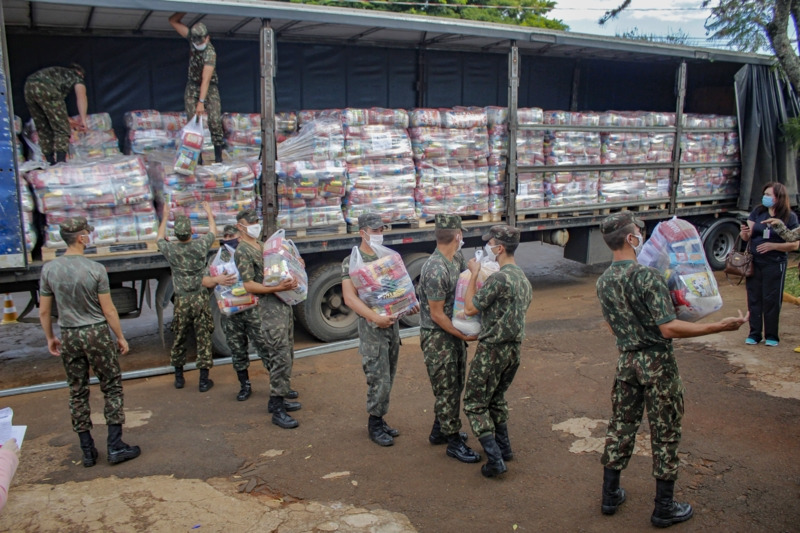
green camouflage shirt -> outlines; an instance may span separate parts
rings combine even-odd
[[[789,242],[795,242],[800,241],[800,228],[793,229],[789,229],[783,222],[779,220],[777,225],[772,227],[772,228],[784,241]]]
[[[213,44],[209,41],[205,49],[201,51],[196,50],[192,44],[188,35],[186,39],[190,41],[190,59],[188,71],[188,83],[195,85],[200,86],[202,81],[202,73],[204,66],[211,66],[215,68],[217,57]],[[218,84],[217,70],[215,69],[210,80],[210,84]]]
[[[653,268],[641,265],[631,260],[613,262],[599,278],[596,284],[597,294],[601,304],[604,317],[614,333],[618,349],[622,352],[640,351],[653,347],[659,350],[671,350],[671,340],[663,337],[658,326],[674,320],[676,315],[667,284],[662,274]]]
[[[185,295],[199,291],[202,287],[202,279],[206,272],[206,267],[208,252],[215,239],[215,234],[207,233],[201,237],[185,243],[181,242],[168,242],[164,239],[158,239],[157,244],[158,250],[164,255],[171,267],[173,279],[173,286],[176,295]]]
[[[444,313],[452,319],[456,287],[460,273],[466,270],[466,262],[461,252],[457,252],[451,262],[437,249],[428,259],[422,268],[417,288],[417,294],[420,306],[420,327],[427,329],[443,329],[432,320],[429,301],[444,301]]]
[[[481,312],[481,331],[479,335],[479,340],[484,343],[495,344],[514,342],[521,342],[524,337],[526,312],[532,301],[532,288],[523,271],[517,265],[509,264],[503,266],[499,271],[491,275],[473,297],[473,306]]]
[[[237,247],[234,256],[235,263],[243,282],[253,281],[257,283],[263,283],[264,277],[264,270],[263,251],[260,245],[258,248],[242,240]]]
[[[349,272],[350,261],[352,254],[351,250],[351,254],[346,257],[343,261],[342,266],[342,279],[350,279]],[[378,256],[365,253],[359,247],[359,252],[364,263],[366,263],[374,261],[378,259]]]
[[[54,297],[58,310],[58,324],[62,327],[80,327],[101,323],[106,321],[97,295],[110,293],[108,276],[105,267],[80,255],[64,255],[45,264],[42,270],[40,281],[40,295]]]
[[[40,70],[30,75],[25,81],[45,84],[49,85],[53,88],[64,98],[68,96],[76,84],[85,84],[84,78],[79,75],[74,69],[63,67],[49,67]]]

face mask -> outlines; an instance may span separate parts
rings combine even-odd
[[[774,206],[774,201],[773,197],[766,195],[765,194],[762,198],[762,205],[765,207],[769,208]]]
[[[644,239],[642,236],[633,234],[631,235],[638,238],[638,242],[637,246],[631,245],[634,250],[636,256],[638,256],[640,253],[643,247],[644,243]]]
[[[370,238],[369,239],[369,243],[370,247],[378,246],[382,245],[383,241],[383,235],[381,234],[371,234],[367,236]]]
[[[94,244],[94,238],[93,234],[89,234],[85,236],[87,237],[87,242],[85,246],[93,246]]]
[[[465,243],[464,244],[463,235],[462,233],[459,237],[459,241],[460,241],[458,246],[457,251],[460,251]]]
[[[225,240],[220,241],[222,245],[232,247],[230,248],[236,249],[238,245],[239,241],[238,237],[233,239]]]
[[[485,254],[487,258],[488,261],[495,261],[497,256],[493,251],[491,245],[487,243],[484,248]]]
[[[246,231],[249,236],[253,238],[257,238],[261,235],[262,225],[260,224],[255,224],[246,227]]]
[[[196,51],[202,51],[206,49],[208,43],[204,43],[200,44],[192,43],[192,45]]]

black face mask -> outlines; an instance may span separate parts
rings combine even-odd
[[[227,240],[221,240],[221,244],[224,245],[230,246],[231,248],[236,249],[238,245],[239,241],[238,237],[233,239]]]

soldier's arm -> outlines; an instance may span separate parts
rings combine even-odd
[[[189,28],[181,22],[186,13],[181,12],[177,12],[170,16],[169,21],[170,25],[183,37],[186,38],[189,32]]]
[[[359,298],[353,282],[348,278],[342,280],[342,292],[346,305],[360,316],[376,324],[381,328],[385,328],[391,326],[395,320],[393,317],[388,317],[380,315],[369,307]]]
[[[81,122],[82,131],[87,129],[87,122],[88,102],[86,84],[79,83],[74,85],[74,90],[76,97],[76,102]]]
[[[475,337],[468,337],[454,327],[451,320],[444,311],[444,300],[429,300],[428,302],[430,307],[431,319],[446,332],[462,340],[471,340]]]
[[[167,221],[169,217],[170,209],[170,202],[168,201],[164,203],[162,219],[159,225],[157,236],[157,240],[166,239],[166,231]]]
[[[117,339],[121,354],[124,355],[128,352],[129,347],[122,330],[119,317],[116,308],[113,303],[110,293],[100,293],[98,296],[102,311],[111,329],[114,333]]]
[[[725,331],[737,331],[741,325],[749,321],[749,312],[743,316],[740,310],[737,317],[728,317],[718,322],[710,323],[692,323],[676,319],[658,326],[662,335],[667,339],[678,338],[692,338]]]
[[[196,109],[196,113],[204,113],[205,109],[204,102],[208,92],[208,88],[215,69],[215,65],[204,65],[202,73],[199,97]]]
[[[52,305],[53,297],[48,295],[44,295],[40,293],[39,312],[40,322],[44,331],[48,344],[48,349],[52,356],[60,356],[60,350],[61,340],[54,336],[52,325]]]

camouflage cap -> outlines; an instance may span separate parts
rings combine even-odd
[[[174,232],[177,238],[191,236],[192,232],[192,228],[191,221],[187,216],[183,215],[178,215],[175,220],[174,227]]]
[[[461,219],[460,215],[450,214],[435,214],[435,227],[439,229],[462,229]]]
[[[208,31],[206,26],[201,22],[193,25],[190,31],[190,37],[191,41],[198,44],[202,42],[208,35]]]
[[[611,214],[602,220],[600,224],[600,229],[602,234],[606,234],[611,233],[629,225],[633,224],[642,229],[644,228],[644,224],[640,219],[636,218],[632,212],[628,211],[622,211],[620,212]]]
[[[91,233],[94,231],[94,227],[88,224],[88,222],[86,218],[82,216],[78,216],[67,219],[61,223],[59,227],[61,232],[66,233],[76,233],[85,230]]]
[[[241,211],[237,214],[236,219],[237,223],[243,220],[247,222],[248,224],[252,224],[258,222],[258,216],[255,210],[251,209],[246,209]]]
[[[223,236],[234,235],[238,234],[239,230],[233,225],[228,224],[224,226],[223,231]]]
[[[380,229],[385,227],[383,222],[381,216],[376,213],[364,213],[358,216],[358,223],[359,229],[365,228],[376,229]]]
[[[494,238],[499,244],[518,244],[520,241],[520,230],[516,228],[506,225],[496,225],[491,227],[489,231],[482,236],[483,241],[488,241]]]

